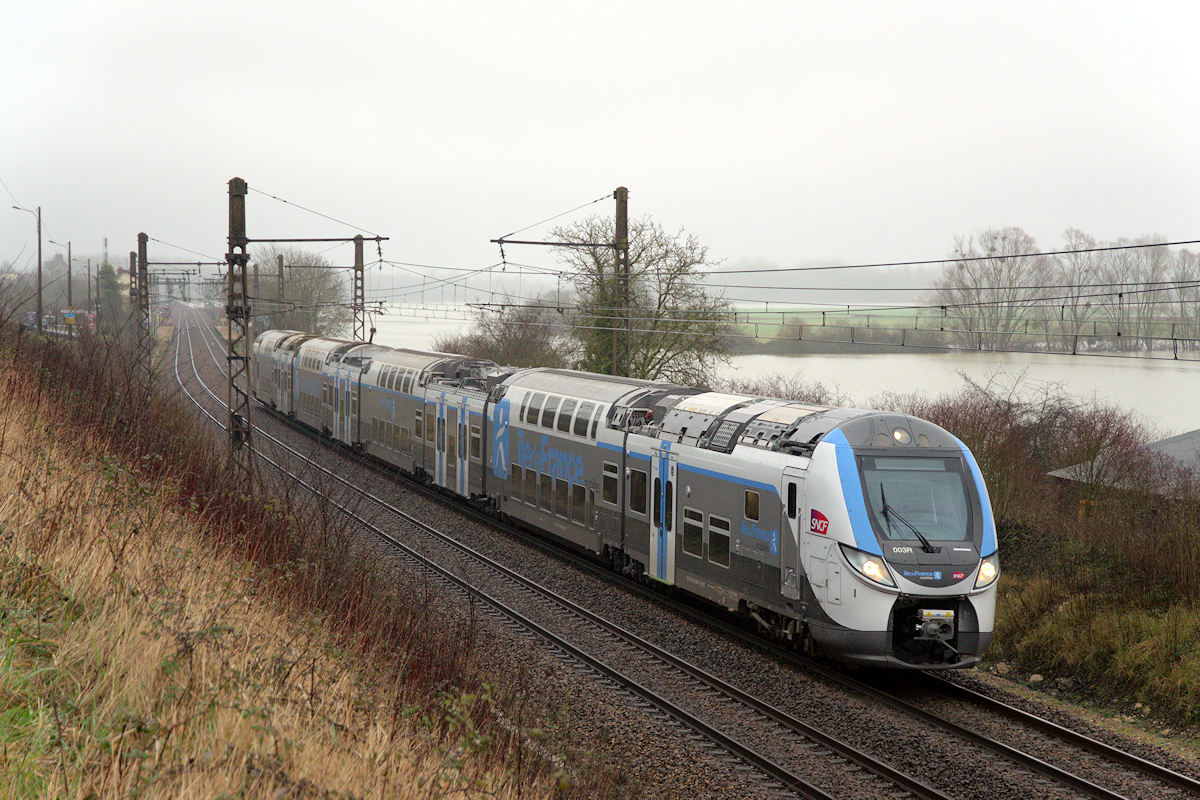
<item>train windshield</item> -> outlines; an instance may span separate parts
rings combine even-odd
[[[952,457],[883,457],[865,456],[860,459],[860,468],[874,524],[882,538],[939,541],[963,541],[969,538],[971,514],[963,475],[961,459]]]

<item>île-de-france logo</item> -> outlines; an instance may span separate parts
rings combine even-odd
[[[810,531],[817,534],[824,535],[828,534],[829,521],[825,515],[813,508],[810,517]]]
[[[508,399],[503,399],[494,406],[492,420],[492,435],[493,471],[496,476],[503,480],[508,478],[509,469],[508,448],[509,420],[510,416]]]

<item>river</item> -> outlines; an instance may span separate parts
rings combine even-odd
[[[990,382],[1025,397],[1034,397],[1050,389],[1080,401],[1095,401],[1134,410],[1152,431],[1164,436],[1200,428],[1200,362],[1093,356],[1072,356],[1029,353],[993,353],[965,351],[936,353],[920,352],[831,355],[738,355],[720,373],[746,379],[782,373],[824,384],[844,396],[854,405],[871,406],[871,400],[885,392],[907,394],[919,391],[934,397],[964,388],[966,379],[983,384]],[[433,318],[390,315],[377,318],[376,342],[390,346],[429,349],[438,335],[465,330],[470,323],[456,313],[452,318],[438,319],[434,311]]]

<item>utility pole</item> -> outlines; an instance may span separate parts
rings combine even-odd
[[[252,277],[249,296],[256,301],[261,297],[260,292],[259,267],[256,260],[252,266]],[[254,317],[250,317],[250,329],[249,338],[251,342],[260,330],[261,325],[256,321]]]
[[[248,323],[250,312],[247,284],[248,240],[246,234],[246,205],[247,185],[244,180],[236,177],[228,181],[229,210],[228,250],[226,256],[228,270],[226,315],[227,323],[227,393],[229,445],[234,453],[245,446],[248,454],[252,451],[249,395],[247,389],[238,382],[249,381],[249,359]],[[244,465],[249,469],[252,459],[247,455]]]
[[[37,220],[37,236],[38,240],[37,253],[38,264],[37,267],[37,328],[40,334],[43,330],[43,303],[42,305],[43,285],[42,225],[41,216],[41,209],[38,205],[36,214]]]
[[[36,326],[39,333],[43,332],[42,279],[42,235],[41,206],[36,207],[36,211],[25,208],[18,205],[12,205],[13,209],[24,211],[35,216],[37,231],[37,269]]]
[[[130,251],[129,256],[130,303],[130,314],[131,318],[135,317],[137,312],[139,295],[137,265],[136,261],[137,255],[135,251]]]
[[[613,375],[628,376],[630,372],[632,356],[632,320],[630,308],[630,279],[628,255],[628,189],[622,186],[613,191],[616,204],[615,213],[615,233],[613,246],[615,253],[615,286],[616,290],[614,300],[618,305],[622,317],[614,319],[613,336]],[[618,357],[617,336],[617,321],[623,318],[621,337],[620,357]]]
[[[354,237],[353,304],[354,322],[353,340],[358,341],[366,341],[364,269],[364,255],[363,238],[361,234]]]
[[[282,254],[277,254],[277,294],[281,315],[284,307],[284,258]]]
[[[150,283],[148,271],[148,235],[144,232],[138,234],[137,268],[138,274],[138,290],[137,305],[139,354],[146,379],[146,391],[150,392],[152,375],[151,363],[153,347],[150,312]]]
[[[67,307],[74,310],[72,295],[72,245],[70,239],[67,244]]]
[[[92,311],[92,293],[91,284],[92,280],[91,261],[89,257],[87,260],[87,284],[86,282],[87,290],[87,304],[86,311],[91,314]]]

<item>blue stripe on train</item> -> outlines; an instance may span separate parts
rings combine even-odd
[[[874,534],[867,512],[860,479],[852,448],[842,431],[836,429],[825,435],[823,442],[834,446],[838,474],[842,490],[843,500],[847,510],[856,547],[862,551],[882,556],[882,550]]]

